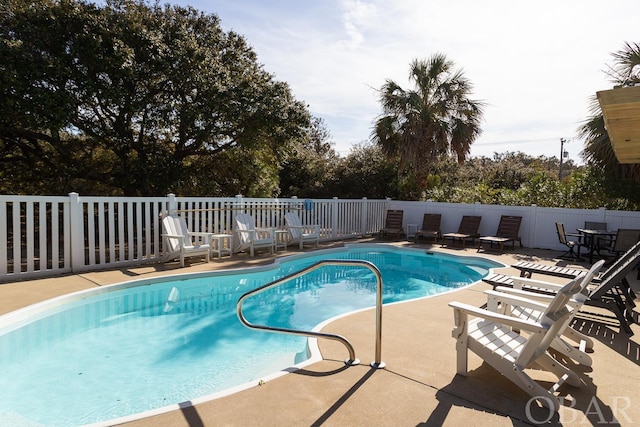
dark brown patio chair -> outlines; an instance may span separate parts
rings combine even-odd
[[[519,231],[522,219],[522,216],[516,216],[502,215],[498,227],[496,234],[493,236],[483,236],[479,238],[478,252],[482,247],[482,243],[490,243],[490,248],[492,248],[495,243],[499,246],[501,252],[504,251],[504,244],[510,242],[515,249],[515,242],[517,241],[521,249],[522,247],[521,239],[519,235]]]
[[[425,213],[423,217],[423,221],[421,229],[417,231],[415,237],[416,243],[420,237],[427,238],[433,238],[436,243],[441,235],[441,214],[429,214]]]
[[[563,223],[556,222],[556,229],[559,240],[560,243],[568,247],[568,251],[563,254],[559,256],[559,258],[577,261],[582,261],[580,254],[581,239],[582,235],[575,233],[566,233],[564,227]],[[577,253],[573,250],[577,247]]]
[[[605,308],[612,311],[620,322],[622,329],[628,333],[632,333],[628,323],[633,321],[632,311],[636,306],[635,302],[636,296],[626,276],[640,263],[640,240],[628,250],[603,272],[594,278],[589,288],[591,300],[584,304]],[[583,273],[585,269],[574,269],[531,263],[522,261],[511,266],[521,271],[519,276],[531,278],[533,273],[560,277],[571,278]],[[501,280],[498,276],[494,274],[486,277],[488,283]]]
[[[608,239],[600,238],[599,241],[598,246],[600,250],[605,250],[612,254],[615,259],[619,258],[621,254],[627,251],[637,243],[640,241],[640,229],[618,229],[616,235],[613,239]]]
[[[472,243],[475,243],[475,239],[480,236],[478,232],[481,220],[481,216],[463,216],[460,223],[457,233],[446,233],[442,234],[442,246],[446,244],[446,239],[451,239],[453,244],[455,244],[456,240],[460,240],[463,247],[464,247],[467,240],[471,239]]]
[[[384,237],[389,235],[402,236],[404,235],[403,222],[403,218],[404,210],[388,210],[386,214],[385,224],[384,228],[380,232],[380,238],[384,238]]]
[[[595,237],[592,235],[585,234],[583,237],[583,241],[579,244],[584,247],[590,251],[592,256],[594,251],[598,253],[600,249],[598,246],[599,241],[596,237],[596,241],[592,241]],[[604,222],[584,221],[584,229],[591,230],[608,230],[608,223]]]

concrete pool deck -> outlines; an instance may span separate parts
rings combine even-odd
[[[464,289],[433,297],[384,307],[382,326],[382,359],[386,364],[386,369],[373,369],[368,365],[375,357],[375,318],[373,309],[346,316],[327,325],[323,330],[343,335],[351,341],[362,364],[346,368],[343,362],[348,356],[345,348],[337,342],[318,342],[324,359],[286,375],[230,396],[131,422],[126,426],[242,426],[259,424],[265,426],[305,425],[347,426],[441,426],[509,426],[534,425],[544,421],[550,425],[628,425],[640,423],[640,325],[631,325],[635,335],[620,333],[617,323],[578,316],[573,325],[595,339],[592,368],[572,365],[583,383],[582,387],[562,386],[559,391],[565,398],[564,405],[556,415],[527,402],[530,397],[470,352],[469,375],[464,377],[455,374],[455,341],[451,336],[453,313],[447,303],[455,300],[479,306],[487,302],[483,293],[490,285],[479,283]],[[0,314],[49,298],[75,291],[135,279],[162,275],[245,267],[272,262],[273,256],[261,253],[253,259],[243,254],[207,263],[193,260],[192,265],[182,269],[174,263],[0,284]],[[415,245],[409,242],[393,242],[398,246],[417,247],[461,255],[486,257],[509,265],[522,260],[571,266],[586,266],[557,260],[558,251],[520,249],[499,254],[488,252],[476,253],[475,248],[442,248],[438,245]],[[640,291],[635,269],[628,278],[636,292]],[[545,372],[532,371],[533,378],[545,380]],[[499,271],[517,276],[517,270],[507,267]],[[298,253],[295,249],[288,252],[279,251],[278,256]],[[342,246],[342,242],[321,247]]]

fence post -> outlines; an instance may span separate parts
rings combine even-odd
[[[82,207],[78,193],[73,192],[68,194],[69,198],[69,224],[66,226],[69,231],[69,240],[71,244],[71,271],[75,272],[82,268],[85,264],[84,259],[84,222],[82,210]]]
[[[368,227],[368,211],[369,205],[367,197],[363,197],[361,203],[362,203],[361,216],[361,237],[363,237],[367,235]]]
[[[236,213],[240,213],[244,213],[244,209],[241,210],[239,209],[243,207],[243,196],[240,194],[239,194],[235,196],[234,208],[238,211],[235,213],[232,213],[232,217],[235,217]]]
[[[607,222],[607,218],[606,220],[607,214],[606,209],[605,207],[601,207],[599,208],[600,220],[602,222]]]
[[[537,248],[537,235],[538,237],[537,228],[537,224],[538,226],[537,220],[538,208],[536,204],[532,204],[530,211],[529,238],[528,247],[533,248]]]
[[[332,212],[332,238],[337,238],[338,218],[338,197],[333,197]]]
[[[174,216],[177,210],[177,202],[175,194],[171,193],[167,195],[168,200],[167,205],[167,214],[170,216]]]

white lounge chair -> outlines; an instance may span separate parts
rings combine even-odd
[[[548,305],[512,295],[512,301],[518,301],[518,305],[536,308],[543,313],[538,321],[526,320],[457,302],[448,303],[454,310],[455,327],[452,334],[456,340],[457,362],[457,373],[466,376],[468,367],[468,350],[472,351],[507,378],[542,404],[555,411],[559,410],[560,402],[554,393],[564,382],[574,386],[580,386],[580,379],[575,373],[551,356],[547,351],[554,338],[562,333],[562,329],[566,327],[566,321],[573,311],[567,306],[582,287],[580,281],[572,281],[560,289]],[[525,370],[535,365],[556,375],[558,380],[550,389],[546,389],[532,378]]]
[[[522,306],[516,301],[512,303],[508,295],[514,295],[548,305],[554,298],[553,294],[564,285],[553,283],[513,277],[513,287],[498,286],[493,291],[486,291],[487,297],[487,306],[489,310],[518,317],[527,320],[539,321],[543,315],[543,311],[535,307]],[[562,332],[563,336],[556,336],[549,346],[559,353],[576,361],[585,366],[592,366],[592,359],[584,350],[593,348],[593,339],[573,329],[569,325],[576,314],[589,298],[587,287],[604,263],[604,259],[596,263],[587,271],[572,280],[580,283],[580,292],[573,297],[569,304],[572,311],[570,316],[565,321],[566,325]],[[532,292],[521,289],[526,280],[526,288],[539,290],[548,293]],[[566,342],[563,337],[569,338],[577,343],[576,347]]]
[[[189,232],[187,226],[185,219],[183,217],[165,216],[162,221],[163,232],[162,236],[165,242],[166,260],[180,258],[180,267],[184,267],[184,258],[188,257],[204,255],[207,262],[210,262],[211,240],[213,233],[201,232]],[[198,237],[197,242],[195,237]]]
[[[320,226],[316,224],[312,225],[302,225],[301,221],[297,214],[293,212],[290,212],[285,215],[285,224],[291,236],[291,243],[299,242],[300,249],[303,249],[304,242],[315,242],[316,247],[319,247]]]
[[[254,220],[252,216],[244,213],[240,213],[234,218],[235,226],[236,241],[235,243],[234,252],[238,252],[250,249],[250,254],[253,258],[256,249],[265,248],[269,248],[273,255],[275,242],[274,228],[256,228]]]

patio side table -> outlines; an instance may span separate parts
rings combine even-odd
[[[230,234],[212,234],[212,242],[211,253],[218,255],[219,260],[223,254],[228,254],[230,258],[232,256],[231,243],[231,238],[234,237]]]
[[[285,250],[287,250],[288,240],[289,234],[289,230],[283,229],[277,229],[276,231],[275,229],[274,247],[275,251],[276,251],[281,247]]]

